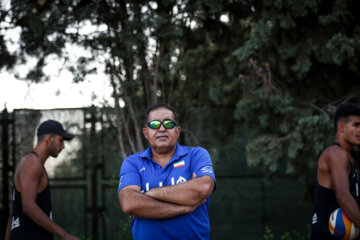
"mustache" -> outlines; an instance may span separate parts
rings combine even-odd
[[[168,133],[164,132],[162,133],[160,133],[156,134],[156,137],[168,137]]]

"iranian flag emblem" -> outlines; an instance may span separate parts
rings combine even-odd
[[[174,168],[176,168],[180,167],[185,166],[185,164],[184,160],[176,162],[173,164]]]

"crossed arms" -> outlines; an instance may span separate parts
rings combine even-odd
[[[213,179],[209,176],[202,176],[197,179],[195,173],[192,178],[186,182],[175,185],[154,188],[144,194],[140,192],[140,187],[135,185],[127,186],[120,190],[119,195],[118,195],[121,207],[124,212],[133,217],[150,218],[160,219],[164,218],[168,218],[192,212],[200,205],[204,203],[207,197],[212,193],[215,184]]]

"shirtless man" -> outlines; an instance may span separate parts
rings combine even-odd
[[[335,239],[331,234],[328,228],[328,220],[332,212],[338,208],[342,208],[345,213],[356,226],[360,228],[360,212],[359,205],[360,201],[359,192],[359,175],[355,166],[359,160],[356,154],[353,150],[354,146],[360,145],[360,106],[350,103],[344,103],[337,108],[334,119],[336,134],[334,142],[326,148],[321,154],[318,160],[317,179],[315,195],[313,218],[312,219],[312,229],[311,240],[317,240]]]
[[[48,120],[40,124],[37,131],[38,140],[37,144],[33,150],[22,158],[17,167],[15,172],[14,179],[13,198],[6,230],[5,240],[23,240],[27,239],[36,240],[51,240],[54,238],[53,234],[57,235],[63,240],[79,240],[79,238],[72,236],[59,226],[52,221],[52,216],[49,181],[44,165],[49,156],[56,157],[64,148],[64,141],[73,139],[74,135],[67,133],[63,127],[59,122],[52,120]]]

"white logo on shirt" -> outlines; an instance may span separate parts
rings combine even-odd
[[[212,174],[213,172],[213,170],[211,166],[206,166],[204,167],[200,170],[204,173],[208,173]]]
[[[176,184],[183,183],[187,181],[186,179],[180,176],[176,183]]]
[[[15,217],[12,217],[12,221],[11,230],[13,230],[15,228],[20,227],[20,221],[19,217],[15,219],[13,218]]]
[[[123,178],[123,176],[121,176],[119,182],[119,188],[121,186]]]
[[[187,181],[186,178],[185,178],[181,176],[179,176],[178,181],[177,179],[176,184],[183,183]],[[148,181],[145,185],[145,190],[142,190],[141,193],[142,193],[146,192],[150,190],[149,182]],[[173,176],[171,179],[171,185],[175,185],[175,180]],[[163,182],[159,182],[159,187],[162,187],[163,186]]]
[[[318,223],[317,222],[317,215],[315,212],[312,218],[312,224]]]

